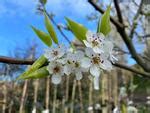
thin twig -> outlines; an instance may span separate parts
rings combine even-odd
[[[69,39],[63,32],[59,24],[58,26],[57,24],[53,18],[53,16],[51,16],[45,9],[45,12],[48,16],[49,18],[52,22],[57,28],[61,34],[70,45],[71,45],[71,41]]]
[[[143,3],[143,0],[141,0],[139,7],[133,19],[133,23],[132,23],[130,35],[129,37],[132,39],[134,35],[135,30],[137,26],[137,22],[136,22],[141,12]]]

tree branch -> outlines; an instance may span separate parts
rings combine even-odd
[[[119,21],[119,22],[123,24],[123,19],[119,5],[118,0],[114,0],[114,4],[116,9]]]
[[[119,68],[124,69],[131,72],[135,73],[147,78],[150,78],[150,73],[142,72],[138,70],[131,67],[127,66],[123,64],[115,63],[113,63],[113,65]]]
[[[34,63],[34,61],[32,60],[28,60],[20,59],[16,58],[18,59],[9,57],[1,56],[0,57],[0,61],[1,63],[14,64],[26,65],[30,65]]]
[[[132,39],[134,35],[134,32],[137,26],[137,21],[136,21],[140,14],[142,9],[143,1],[144,0],[141,0],[139,7],[133,19],[133,22],[131,28],[130,36],[128,36]]]

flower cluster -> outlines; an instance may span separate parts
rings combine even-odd
[[[113,62],[117,59],[113,56],[113,43],[105,38],[103,34],[99,33],[93,33],[89,31],[86,34],[86,40],[83,40],[84,43],[86,47],[85,46],[85,51],[75,50],[77,51],[70,51],[62,45],[59,46],[55,48],[47,49],[45,52],[45,57],[49,60],[49,64],[47,67],[47,69],[52,76],[52,83],[57,84],[59,84],[61,81],[62,76],[67,75],[75,75],[75,77],[77,80],[81,80],[84,72],[89,72],[91,76],[92,75],[95,89],[99,89],[99,79],[100,75],[103,70],[110,70],[112,69],[112,65],[111,62]]]

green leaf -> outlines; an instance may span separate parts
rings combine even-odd
[[[85,40],[86,38],[86,36],[87,28],[80,24],[68,18],[66,18],[67,22],[68,22],[68,26],[69,28],[76,37],[78,39],[81,41]]]
[[[42,66],[47,62],[47,60],[44,56],[43,54],[42,56],[33,63],[24,73],[20,75],[17,79],[18,80],[23,77],[26,76],[27,76],[31,73],[38,69]]]
[[[47,2],[47,0],[40,0],[40,1],[44,6]]]
[[[46,66],[43,67],[31,73],[27,76],[22,76],[21,80],[22,79],[34,79],[41,78],[45,77],[49,75],[49,73]]]
[[[43,32],[44,31],[39,30],[32,26],[31,26],[33,30],[36,34],[46,45],[50,47],[52,45],[52,41],[49,35],[48,34]]]
[[[97,31],[97,32],[101,32],[102,33],[106,36],[111,30],[110,19],[110,13],[111,7],[110,5],[102,16],[101,21],[99,20]]]
[[[45,24],[46,28],[50,35],[53,41],[57,44],[58,44],[58,39],[55,31],[52,25],[52,24],[49,19],[47,15],[45,13]]]

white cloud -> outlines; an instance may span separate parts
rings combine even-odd
[[[27,15],[26,16],[30,14],[33,14],[35,8],[37,3],[37,0],[1,0],[0,3],[0,9],[3,9],[1,10],[0,11],[0,16],[7,16],[5,15],[9,16],[13,16],[20,15],[18,16],[23,16]]]
[[[90,12],[94,11],[94,8],[86,1],[88,0],[49,0],[47,6],[48,10],[53,12],[59,15],[64,15],[64,17],[66,13],[67,14],[79,16],[83,16],[90,13]]]
[[[94,11],[94,8],[89,4],[88,4],[87,0],[48,0],[47,7],[48,11],[51,11],[58,15],[66,16],[64,15],[68,14],[71,15],[82,16],[88,14],[90,14],[88,13]],[[35,13],[35,11],[38,0],[1,0],[0,7],[0,15],[2,15],[3,13],[3,15],[7,13],[8,14],[14,15],[17,14],[25,16]]]

